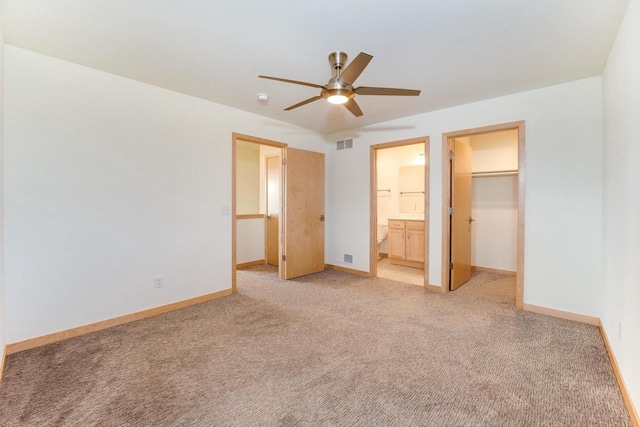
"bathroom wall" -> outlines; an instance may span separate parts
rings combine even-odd
[[[398,216],[407,217],[424,218],[424,212],[401,212],[400,207],[401,203],[400,196],[400,168],[404,166],[424,165],[424,143],[402,146],[377,150],[377,186],[379,191],[377,193],[377,223],[386,225],[389,218]],[[387,253],[387,242],[385,241],[380,248],[380,252]]]
[[[237,141],[236,150],[236,212],[238,215],[247,214],[255,214],[259,212],[260,198],[260,193],[259,189],[260,183],[260,145],[243,141]]]
[[[487,177],[475,176],[472,182],[472,216],[475,220],[472,224],[472,265],[515,272],[517,264],[517,231],[518,185],[517,175]],[[510,170],[518,170],[518,130],[511,130],[471,136],[469,142],[472,149],[472,172],[486,172]]]

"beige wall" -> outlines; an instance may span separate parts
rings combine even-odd
[[[259,212],[260,200],[260,145],[242,141],[237,141],[236,152],[236,212],[238,215],[243,214],[255,214]]]

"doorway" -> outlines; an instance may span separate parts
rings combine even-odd
[[[516,275],[515,296],[516,308],[523,309],[524,273],[524,216],[525,154],[525,140],[524,121],[446,133],[443,135],[443,187],[442,292],[448,292],[457,289],[469,280],[473,269]],[[489,197],[490,202],[477,202],[482,197]]]
[[[429,289],[429,262],[429,137],[416,138],[374,145],[370,147],[370,277],[384,277],[393,280],[416,284]]]
[[[279,279],[289,279],[324,270],[324,153],[290,148],[286,144],[241,134],[232,133],[232,291],[237,292],[237,269],[271,265],[277,269]]]

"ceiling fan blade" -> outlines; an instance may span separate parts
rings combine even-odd
[[[346,68],[340,75],[339,79],[343,84],[348,85],[352,85],[369,63],[373,57],[373,56],[364,52],[360,52],[357,57],[352,60]]]
[[[280,78],[268,76],[260,75],[258,77],[260,78],[273,80],[278,81],[295,84],[318,88],[322,89],[323,87],[324,86],[312,83]]]
[[[355,99],[351,98],[344,104],[343,104],[354,116],[359,117],[363,115],[362,111],[356,102]]]
[[[285,109],[284,111],[288,111],[299,107],[318,100],[323,98],[321,97],[323,96],[317,96],[310,98],[301,102],[291,106]]]
[[[355,93],[359,95],[378,95],[401,96],[416,96],[420,95],[421,91],[419,90],[401,89],[393,88],[371,87],[359,87],[354,89]]]

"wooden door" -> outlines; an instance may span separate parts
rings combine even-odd
[[[424,222],[420,221],[406,221],[406,260],[408,261],[424,263],[425,259],[425,239]]]
[[[265,226],[266,234],[265,253],[266,263],[275,266],[279,266],[279,223],[281,204],[281,184],[280,169],[281,163],[280,156],[272,156],[266,158],[266,213]]]
[[[284,214],[284,257],[282,278],[289,279],[322,271],[324,271],[324,188],[325,184],[324,163],[324,154],[320,153],[296,149],[287,148],[284,167],[285,175]]]
[[[450,278],[450,289],[454,290],[469,280],[471,276],[471,213],[472,179],[471,173],[472,163],[471,147],[455,139],[453,143],[452,178],[452,186],[451,184],[453,214],[451,218],[451,251],[450,260],[453,265]]]

